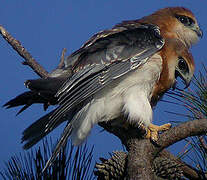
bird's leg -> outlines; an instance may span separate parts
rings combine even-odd
[[[151,140],[156,142],[158,139],[158,132],[161,131],[165,131],[171,128],[171,124],[170,123],[164,124],[160,126],[155,125],[151,123],[150,124],[147,128],[147,133],[146,138],[152,139]]]

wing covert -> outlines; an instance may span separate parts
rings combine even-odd
[[[114,61],[118,60],[128,59],[132,57],[146,49],[150,49],[155,48],[157,52],[157,50],[161,49],[164,43],[164,39],[160,36],[159,27],[155,25],[149,24],[141,24],[137,27],[133,26],[125,27],[119,27],[97,33],[78,50],[73,53],[67,58],[66,63],[66,68],[69,66],[76,72],[87,65],[95,64],[93,63],[100,64],[101,62],[104,64],[108,64]]]
[[[160,36],[158,27],[150,24],[151,25],[142,25],[134,29],[130,29],[98,39],[91,45],[79,50],[70,56],[78,56],[78,60],[73,68],[76,73],[61,87],[56,95],[58,98],[58,104],[60,105],[51,117],[51,120],[47,127],[50,129],[55,125],[57,120],[70,110],[88,98],[119,77],[135,69],[148,60],[148,58],[158,51],[164,44],[164,39]]]

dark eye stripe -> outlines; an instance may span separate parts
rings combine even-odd
[[[175,16],[180,22],[186,26],[191,26],[195,24],[195,21],[191,18],[187,16],[181,15],[175,15]]]

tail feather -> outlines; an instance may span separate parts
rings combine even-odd
[[[72,124],[70,123],[68,123],[64,130],[60,139],[54,150],[52,155],[48,161],[47,162],[42,172],[44,172],[54,161],[60,152],[62,148],[64,148],[70,135],[71,135],[72,129]]]
[[[17,112],[16,116],[17,116],[23,112],[25,110],[33,104],[28,104],[24,106]]]
[[[50,118],[52,114],[57,110],[55,108],[54,110],[42,117],[32,124],[26,129],[23,131],[22,142],[22,143],[25,142],[25,143],[23,146],[24,149],[28,149],[35,145],[37,143],[43,138],[47,135],[57,127],[65,121],[66,121],[70,122],[76,112],[76,110],[74,109],[67,113],[67,114],[57,121],[55,125],[50,129],[48,129],[48,125],[51,119]]]
[[[52,78],[42,79],[28,80],[25,82],[25,86],[30,89],[36,91],[50,91],[54,93],[58,92],[57,91],[62,85],[66,80],[68,78],[64,77],[59,78],[61,77],[57,78]]]
[[[19,106],[24,106],[18,111],[17,115],[24,111],[25,110],[29,107],[34,103],[41,103],[45,104],[49,101],[45,101],[47,100],[41,97],[43,96],[41,96],[36,92],[31,91],[27,91],[12,99],[3,105],[3,107],[6,107],[7,109]]]
[[[57,98],[55,98],[55,95],[58,90],[62,85],[65,82],[66,78],[50,78],[46,79],[26,80],[25,85],[32,91],[28,91],[23,93],[12,99],[2,106],[8,108],[6,109],[11,108],[19,106],[23,106],[17,114],[18,115],[19,114],[35,103],[39,103],[44,105],[44,109],[46,110],[49,105],[53,105],[57,104]]]
[[[48,122],[49,124],[50,118],[50,117],[55,110],[54,110],[42,117],[31,125],[26,129],[23,132],[22,143],[25,142],[25,143],[23,147],[24,149],[28,149],[35,145],[37,143],[44,137],[47,135],[57,127],[63,122],[67,120],[65,117],[63,120],[63,118],[59,120],[55,126],[54,125],[53,129],[48,130],[47,127]]]
[[[7,109],[10,108],[23,105],[27,104],[32,103],[33,99],[34,100],[38,102],[38,99],[41,104],[41,100],[36,92],[28,91],[26,92],[25,92],[17,96],[9,101],[3,105],[3,106],[7,108]]]
[[[49,92],[42,92],[29,91],[25,92],[12,99],[2,106],[4,107],[8,108],[7,109],[19,106],[24,106],[18,111],[17,115],[24,111],[25,110],[33,104],[36,103],[44,104],[44,110],[46,110],[49,105],[52,105],[57,103],[57,99],[53,96],[56,94],[52,94]]]

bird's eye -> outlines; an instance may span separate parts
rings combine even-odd
[[[181,71],[185,72],[189,72],[189,69],[187,64],[185,60],[181,57],[179,57],[178,67]]]
[[[196,23],[195,22],[192,18],[186,16],[180,15],[176,15],[176,17],[180,22],[186,26],[191,26]]]

